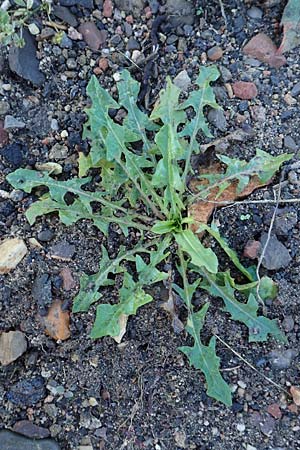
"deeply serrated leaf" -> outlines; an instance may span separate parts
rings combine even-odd
[[[99,305],[97,308],[97,312],[95,322],[90,335],[94,339],[106,336],[119,336],[121,330],[120,325],[120,318],[125,315],[128,316],[136,314],[138,308],[152,301],[153,299],[150,294],[146,294],[142,288],[134,282],[133,278],[126,271],[124,274],[123,285],[120,291],[120,302],[114,305],[106,304]]]
[[[189,315],[186,327],[186,331],[191,335],[194,340],[193,346],[183,346],[179,348],[188,358],[191,365],[200,370],[204,373],[207,385],[207,394],[212,397],[228,406],[232,404],[230,387],[229,387],[220,374],[220,358],[216,355],[215,344],[215,339],[213,336],[211,339],[208,346],[202,345],[200,338],[200,334],[203,327],[204,321],[209,305],[207,302],[198,312]]]
[[[271,320],[263,316],[257,315],[258,305],[256,298],[252,293],[249,296],[247,303],[242,303],[235,298],[234,289],[231,285],[228,279],[228,273],[220,273],[215,276],[208,273],[204,274],[204,280],[200,283],[200,287],[208,291],[212,295],[223,299],[225,306],[224,311],[229,312],[233,320],[239,321],[245,324],[249,331],[249,342],[258,342],[267,340],[268,336],[270,335],[280,341],[285,341],[285,337],[278,327],[276,320]]]

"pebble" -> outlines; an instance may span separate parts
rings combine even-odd
[[[253,6],[247,10],[247,16],[253,19],[262,19],[263,15],[263,11],[260,8]]]
[[[256,85],[252,82],[249,82],[239,81],[232,84],[233,91],[235,96],[241,99],[246,100],[250,100],[256,97],[258,93]]]
[[[292,258],[291,257],[286,247],[279,241],[275,235],[271,235],[263,258],[262,263],[263,267],[269,270],[277,270],[286,267],[290,264]],[[267,233],[263,233],[260,240],[262,246],[263,248],[267,240]]]
[[[1,450],[21,450],[19,449],[26,450],[60,450],[60,446],[52,439],[44,439],[40,440],[30,439],[17,433],[5,429],[0,431]]]
[[[35,439],[44,439],[50,436],[50,433],[48,429],[39,426],[28,420],[23,420],[16,422],[13,427],[13,431],[27,437]]]
[[[0,245],[0,274],[4,274],[8,273],[16,267],[22,260],[27,253],[27,248],[24,241],[18,238],[8,238],[3,241]]]
[[[282,413],[278,404],[274,403],[270,405],[269,405],[267,409],[267,410],[270,415],[276,419],[281,419],[282,415]]]
[[[84,40],[91,50],[96,51],[106,42],[107,36],[108,34],[106,30],[99,30],[95,24],[94,22],[85,22],[80,25],[80,26],[78,30],[82,35]]]
[[[133,50],[131,57],[132,60],[136,63],[137,63],[142,54],[143,53],[139,50]]]
[[[76,27],[78,23],[76,17],[72,14],[68,8],[60,5],[52,5],[51,12],[55,16],[60,19],[64,22],[73,27]]]
[[[4,121],[4,129],[23,128],[25,127],[25,123],[11,115],[6,115]]]
[[[213,125],[219,130],[222,131],[226,131],[228,124],[227,126],[227,121],[223,110],[221,109],[210,109],[210,110],[208,114],[208,121]]]
[[[51,247],[50,252],[51,258],[60,260],[64,261],[68,261],[71,260],[74,254],[76,249],[75,246],[65,241],[61,241]]]
[[[101,57],[98,63],[99,68],[104,72],[108,69],[109,65],[107,58],[102,57],[102,59]]]
[[[134,37],[130,37],[128,40],[126,48],[130,51],[136,50],[140,50],[140,44]]]
[[[59,127],[57,119],[51,119],[50,127],[52,131],[56,131],[60,128]]]
[[[52,285],[51,280],[48,274],[44,273],[45,274],[38,274],[34,280],[32,285],[31,292],[34,301],[37,303],[38,307],[39,314],[43,316],[47,314],[48,309],[52,303]]]
[[[297,225],[298,220],[297,213],[291,209],[287,208],[283,208],[278,210],[278,213],[275,219],[275,224],[274,222],[276,234],[280,236],[288,236],[289,232]]]
[[[232,74],[229,69],[224,66],[220,66],[219,69],[220,70],[223,81],[226,83],[232,79]]]
[[[263,434],[267,436],[269,436],[273,433],[275,426],[275,422],[274,418],[268,416],[264,418],[263,422],[260,423],[260,429]]]
[[[277,47],[270,38],[266,34],[262,33],[258,33],[244,46],[243,51],[244,54],[252,57],[257,59],[262,62],[269,64],[271,67],[278,68],[286,64],[286,59],[284,56],[277,53]]]
[[[49,159],[64,159],[67,157],[68,153],[68,147],[64,145],[57,143],[50,149],[49,154]]]
[[[10,69],[20,77],[29,81],[33,84],[39,86],[45,83],[45,75],[40,71],[39,66],[39,61],[36,54],[36,45],[35,38],[30,34],[25,27],[23,30],[23,37],[25,41],[25,46],[21,48],[15,46],[11,46],[9,50],[8,60]]]
[[[284,137],[284,147],[289,150],[293,151],[297,151],[298,147],[298,146],[295,141],[290,135]]]
[[[0,116],[2,116],[6,115],[10,108],[10,104],[8,102],[4,101],[0,101]]]
[[[1,119],[0,122],[0,147],[2,147],[9,143],[9,137],[8,133],[4,128],[4,123]]]
[[[236,427],[239,432],[243,433],[245,431],[246,427],[244,423],[238,423]]]
[[[183,91],[187,91],[189,87],[191,84],[191,79],[188,74],[186,70],[182,70],[184,71],[179,72],[175,78],[174,79],[174,84]]]
[[[46,396],[46,391],[43,378],[39,376],[35,377],[26,379],[22,379],[13,385],[9,390],[7,394],[7,397],[10,402],[20,407],[31,406],[37,403],[41,400]]]
[[[68,58],[66,62],[66,67],[67,65],[68,69],[76,69],[77,65],[77,63],[76,59],[72,58]]]
[[[298,351],[297,351],[293,349],[289,349],[285,350],[275,350],[271,351],[268,355],[269,360],[273,368],[276,369],[281,370],[289,368],[294,358],[298,355]]]
[[[283,319],[282,325],[285,331],[287,332],[291,332],[294,328],[295,324],[294,320],[292,316],[285,316],[284,321]]]
[[[111,0],[104,0],[103,7],[103,16],[108,18],[112,17],[113,11],[113,4]]]
[[[223,54],[223,52],[222,48],[218,46],[215,46],[211,48],[207,51],[208,60],[209,59],[212,61],[216,61],[222,58]]]
[[[27,349],[27,342],[25,336],[22,332],[18,331],[10,331],[8,332],[3,332],[0,336],[0,361],[3,366],[9,365],[12,362],[19,358]]]
[[[291,91],[291,95],[294,96],[294,97],[299,95],[300,93],[300,82],[297,82],[293,87]]]
[[[40,232],[39,232],[37,236],[38,240],[44,242],[48,242],[52,240],[54,236],[54,232],[52,230],[48,229],[45,229]]]

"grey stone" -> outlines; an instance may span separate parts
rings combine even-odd
[[[272,235],[269,240],[262,262],[262,264],[266,269],[271,270],[277,270],[288,266],[292,259],[286,247],[279,241],[275,235]],[[267,240],[267,233],[263,233],[260,240],[263,249],[265,245]]]
[[[19,421],[14,424],[13,431],[14,431],[25,436],[29,438],[37,439],[41,439],[46,438],[50,436],[50,433],[48,429],[39,426],[28,420],[22,420],[20,421]]]
[[[230,81],[232,79],[232,75],[230,71],[230,70],[223,66],[220,66],[219,69],[220,70],[223,81],[226,82]]]
[[[275,426],[275,419],[269,415],[264,418],[263,422],[260,423],[260,429],[263,434],[267,436],[269,436],[273,433]]]
[[[26,127],[25,126],[25,123],[22,121],[10,115],[6,115],[5,117],[4,124],[4,129],[10,129],[17,128],[17,129]]]
[[[269,353],[268,357],[271,364],[274,369],[278,369],[280,370],[289,368],[294,358],[298,355],[298,351],[297,351],[293,349],[284,349],[280,350],[274,350]]]
[[[31,406],[35,404],[41,400],[46,396],[46,392],[43,378],[39,376],[34,378],[22,379],[16,383],[12,386],[7,394],[7,397],[10,402],[18,406],[22,407],[27,406]]]
[[[5,366],[9,364],[19,358],[27,349],[27,343],[25,335],[19,331],[11,331],[7,332],[3,332],[0,336],[0,360],[1,364]]]
[[[68,58],[66,62],[67,68],[73,70],[71,69],[76,69],[77,65],[77,63],[76,59],[72,58]]]
[[[53,245],[50,250],[51,257],[55,259],[64,260],[70,260],[73,256],[76,250],[75,246],[65,241],[61,241],[56,244]]]
[[[40,440],[30,439],[21,435],[8,430],[0,430],[0,450],[60,450],[60,446],[52,439],[42,439]]]
[[[285,136],[284,139],[284,147],[289,150],[294,151],[296,151],[298,148],[298,146],[295,141],[291,136]]]
[[[174,84],[179,88],[184,91],[188,91],[187,90],[191,84],[191,80],[186,70],[182,70],[184,71],[179,72],[175,78],[174,79]]]
[[[39,314],[43,316],[47,314],[48,309],[52,302],[52,287],[51,280],[48,274],[40,274],[42,275],[37,275],[33,283],[31,291],[32,296],[34,301],[38,304]]]
[[[247,11],[248,18],[249,17],[253,19],[262,19],[263,15],[263,11],[260,8],[253,6]]]
[[[0,115],[3,116],[9,111],[10,107],[9,103],[5,101],[0,101]]]
[[[297,225],[298,220],[297,213],[294,211],[287,208],[285,208],[281,210],[280,209],[275,219],[275,230],[277,235],[284,236],[288,236],[289,232]]]
[[[89,47],[90,49],[95,51],[99,49],[106,41],[107,37],[108,34],[106,30],[99,30],[95,24],[94,22],[85,22],[80,25],[80,26],[78,30],[82,35],[84,40]]]
[[[76,27],[78,23],[76,17],[72,14],[68,8],[63,6],[57,5],[53,5],[51,11],[54,15],[66,23],[73,27]]]
[[[187,25],[191,25],[194,23],[196,11],[195,6],[193,1],[185,0],[167,0],[165,6],[166,12],[169,16],[168,21],[171,26],[175,27]]]
[[[135,38],[131,37],[128,39],[127,46],[127,50],[131,51],[134,50],[140,50],[140,45],[139,43]]]
[[[68,147],[64,145],[57,143],[50,149],[49,154],[49,159],[64,159],[67,157],[68,151]]]
[[[39,68],[39,62],[36,55],[36,49],[35,40],[33,36],[25,28],[23,31],[23,37],[25,41],[25,46],[21,48],[16,47],[12,46],[9,51],[8,61],[10,69],[20,77],[29,81],[33,84],[38,86],[42,85],[45,81],[45,77]]]
[[[146,0],[115,0],[114,2],[116,9],[117,7],[120,11],[124,11],[126,13],[132,13],[136,17],[140,17],[144,8],[146,5]]]
[[[291,91],[291,95],[294,96],[298,96],[300,93],[300,82],[299,82],[297,83],[293,86],[293,87]]]
[[[50,229],[46,229],[39,232],[37,237],[39,241],[45,242],[49,242],[54,237],[54,233]]]
[[[208,114],[208,121],[213,125],[219,130],[222,131],[226,131],[227,127],[227,121],[223,110],[221,109],[211,109]]]

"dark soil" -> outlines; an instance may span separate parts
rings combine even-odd
[[[203,335],[205,343],[214,332],[254,367],[256,371],[218,340],[217,347],[224,378],[232,387],[234,404],[228,408],[206,396],[203,376],[189,366],[177,347],[187,343],[187,335],[173,333],[170,319],[159,305],[164,294],[163,289],[155,289],[156,303],[144,306],[129,322],[126,335],[119,346],[110,338],[93,341],[88,337],[95,315],[95,307],[87,313],[71,315],[71,336],[66,342],[56,342],[44,334],[38,317],[53,299],[62,299],[65,309],[70,309],[83,272],[97,272],[103,241],[113,258],[120,243],[130,244],[134,235],[125,240],[113,227],[107,243],[96,228],[86,221],[68,228],[62,225],[54,215],[41,218],[30,227],[23,213],[36,196],[16,192],[12,199],[0,199],[0,238],[23,237],[30,251],[16,269],[0,278],[0,331],[22,330],[29,344],[26,353],[16,361],[0,369],[0,428],[12,429],[16,422],[27,419],[47,429],[63,450],[180,449],[287,450],[300,448],[298,411],[288,394],[290,386],[300,384],[299,335],[299,263],[300,259],[299,222],[278,237],[291,253],[292,261],[287,268],[271,272],[261,269],[279,284],[279,296],[267,306],[268,317],[277,318],[288,339],[285,347],[273,341],[261,344],[248,344],[245,327],[228,319],[220,310],[220,301],[213,299]],[[241,48],[257,31],[264,31],[278,43],[280,39],[278,25],[285,3],[279,0],[273,8],[263,7],[262,2],[233,0],[223,1],[228,22],[225,28],[218,1],[197,1],[191,25],[163,23],[160,29],[158,55],[151,70],[145,106],[152,105],[169,74],[172,78],[185,69],[194,81],[202,64],[206,62],[205,52],[215,45],[222,47],[224,54],[216,63],[220,69],[226,68],[227,75],[216,82],[218,100],[224,109],[226,119],[226,131],[211,127],[216,138],[240,128],[252,132],[250,139],[230,145],[225,151],[229,156],[249,159],[258,147],[276,156],[300,147],[299,95],[291,105],[286,96],[300,79],[299,48],[287,54],[287,64],[278,70],[244,57]],[[78,152],[87,149],[87,143],[81,140],[82,125],[85,120],[84,108],[88,103],[85,88],[101,57],[106,57],[109,67],[105,72],[96,71],[100,83],[113,93],[115,89],[114,72],[126,66],[138,80],[142,80],[145,61],[138,70],[125,56],[129,38],[137,40],[142,56],[151,54],[150,30],[160,2],[150,1],[154,14],[146,17],[144,9],[129,28],[125,18],[130,13],[114,12],[113,18],[99,19],[92,11],[102,11],[102,0],[98,0],[92,9],[74,5],[69,8],[79,22],[93,17],[98,27],[108,30],[107,42],[99,51],[93,52],[81,41],[71,41],[72,48],[64,48],[45,39],[37,44],[40,67],[46,78],[44,85],[36,87],[13,74],[5,62],[2,67],[1,100],[9,103],[9,114],[23,121],[26,126],[9,133],[9,145],[16,145],[14,154],[0,150],[0,189],[12,191],[4,177],[17,167],[34,167],[36,162],[54,161],[62,164],[66,179],[76,173]],[[215,215],[223,235],[241,257],[247,240],[258,239],[263,231],[269,230],[274,204],[248,204],[219,209]],[[225,82],[255,81],[259,95],[249,102],[228,97]],[[281,198],[299,198],[300,170],[287,165],[283,178]],[[50,248],[61,241],[75,246],[70,262],[51,258]],[[51,288],[41,301],[31,290],[36,279],[41,277]],[[70,292],[63,289],[60,271],[67,266],[77,283]],[[17,392],[16,383],[27,380],[32,386],[36,400]],[[252,194],[249,200],[273,198],[272,185]],[[66,146],[64,156],[50,159],[51,150],[57,142]],[[252,20],[247,13],[251,4],[261,8],[263,19]],[[281,205],[290,215],[299,214],[298,203]],[[274,403],[281,408],[281,418],[275,419],[267,410]],[[292,355],[279,368],[274,361],[288,353]],[[262,121],[252,112],[254,104],[265,117]],[[29,238],[37,238],[42,248],[33,247]],[[267,376],[283,388],[277,388],[259,374]],[[198,303],[207,299],[207,293],[199,292]],[[118,292],[107,291],[107,301]],[[195,14],[201,7],[205,10],[202,15]],[[242,257],[246,266],[253,263]],[[8,56],[3,48],[3,61]],[[291,163],[300,161],[297,155]]]

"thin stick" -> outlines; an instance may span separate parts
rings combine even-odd
[[[281,386],[265,375],[259,371],[250,363],[240,354],[236,351],[228,344],[221,338],[218,335],[214,334],[215,337],[233,353],[247,365],[259,375],[265,379],[270,383],[285,393],[290,396],[290,393]]]
[[[221,206],[223,205],[228,207],[232,207],[245,204],[245,205],[250,204],[270,204],[295,203],[300,203],[300,198],[284,199],[282,198],[274,200],[275,199],[257,200],[233,201],[222,201],[210,200],[203,198],[200,197],[199,200],[208,203],[213,203],[217,205],[217,206]]]
[[[219,4],[221,9],[221,13],[225,23],[226,28],[227,26],[227,18],[225,12],[224,6],[222,0],[219,0]]]

